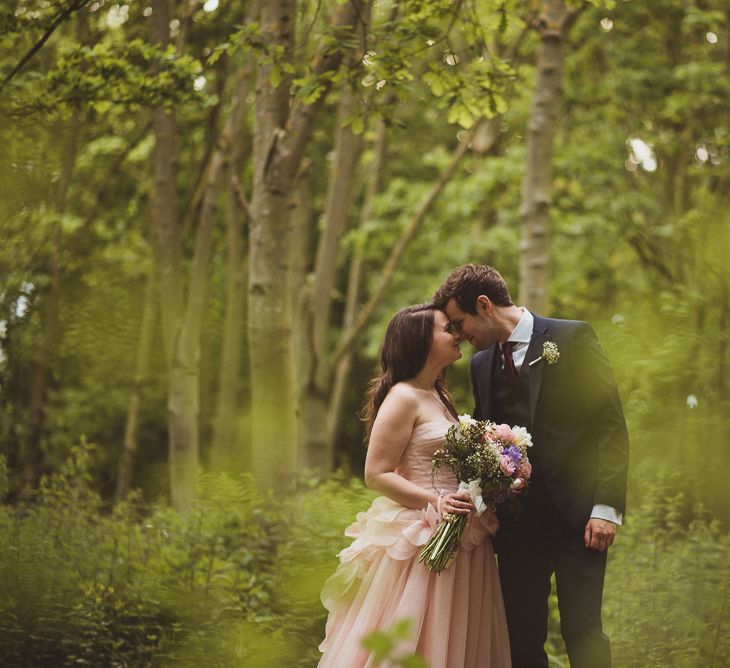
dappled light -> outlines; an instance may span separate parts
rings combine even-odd
[[[631,171],[635,171],[637,166],[640,166],[644,171],[653,172],[657,170],[657,161],[653,150],[650,145],[640,138],[630,138],[627,143],[630,149],[629,160],[627,168]]]

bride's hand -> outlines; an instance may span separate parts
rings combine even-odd
[[[460,492],[457,492],[445,494],[442,498],[441,505],[441,509],[442,513],[462,514],[467,514],[473,510],[474,510],[474,506],[469,495],[465,490]]]

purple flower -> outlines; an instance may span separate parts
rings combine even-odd
[[[522,458],[522,454],[520,450],[517,446],[512,445],[507,448],[503,451],[504,455],[505,455],[511,458],[516,466],[519,465]]]

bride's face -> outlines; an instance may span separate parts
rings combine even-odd
[[[462,355],[459,346],[460,339],[455,332],[447,316],[439,310],[434,310],[434,324],[433,337],[429,353],[429,357],[439,364],[447,365],[459,359]]]

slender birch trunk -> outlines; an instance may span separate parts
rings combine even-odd
[[[152,115],[153,132],[155,137],[154,162],[154,186],[152,204],[155,235],[156,262],[158,269],[162,330],[168,374],[168,459],[171,499],[174,507],[181,509],[188,508],[193,503],[198,462],[197,441],[191,441],[197,417],[187,414],[188,408],[196,403],[196,394],[190,390],[191,383],[186,381],[181,363],[181,353],[189,341],[180,342],[181,326],[183,314],[182,255],[178,209],[177,176],[177,125],[174,111],[155,109]],[[152,42],[163,46],[169,43],[170,0],[152,0]]]
[[[338,360],[335,367],[333,387],[330,399],[327,422],[327,450],[334,453],[342,417],[346,389],[348,385],[353,353],[351,346]],[[369,177],[359,224],[360,231],[365,231],[371,219],[375,199],[382,187],[382,179],[387,150],[387,124],[381,119],[378,123],[373,162],[369,169]],[[363,250],[365,243],[364,239],[354,248],[349,267],[346,298],[343,322],[343,337],[348,337],[354,326],[362,291],[363,264]]]
[[[200,457],[200,423],[201,332],[207,301],[208,276],[213,239],[213,233],[224,176],[227,172],[234,129],[232,123],[235,116],[231,116],[222,131],[211,159],[195,237],[195,243],[190,272],[190,281],[184,315],[180,322],[170,374],[169,398],[168,403],[172,417],[171,430],[177,448],[174,474],[179,484],[177,499],[180,507],[189,507],[194,500]]]
[[[291,197],[291,235],[289,284],[293,313],[292,343],[297,395],[296,402],[297,435],[298,439],[297,449],[299,467],[310,468],[305,458],[305,449],[308,435],[320,432],[326,416],[322,409],[322,402],[315,399],[311,393],[317,389],[309,386],[315,363],[312,347],[313,332],[309,311],[309,292],[308,287],[311,256],[310,250],[314,227],[311,211],[309,161],[305,159]]]
[[[170,486],[173,505],[179,509],[188,509],[194,504],[200,460],[200,423],[201,330],[207,301],[208,269],[212,249],[213,231],[233,133],[230,119],[222,132],[209,161],[198,219],[187,295],[184,300],[181,279],[181,232],[177,209],[175,123],[174,113],[156,110],[152,116],[156,140],[155,161],[155,212],[157,236],[157,255],[164,327],[163,331],[168,365],[168,411]],[[153,5],[153,41],[165,45],[169,39],[169,0],[154,0]]]
[[[216,410],[210,460],[212,471],[242,470],[247,466],[241,435],[237,428],[237,419],[239,415],[240,385],[244,330],[247,296],[247,264],[245,260],[245,241],[244,236],[245,214],[238,205],[236,189],[246,147],[250,144],[244,130],[245,124],[246,98],[250,88],[251,68],[245,68],[237,72],[233,104],[229,119],[231,139],[229,149],[228,167],[225,174],[227,187],[226,218],[227,273],[226,288],[226,300]]]
[[[40,344],[35,357],[35,364],[31,384],[28,412],[28,437],[23,446],[20,457],[21,475],[23,483],[23,494],[27,495],[37,484],[39,478],[42,456],[40,444],[43,432],[45,417],[44,408],[47,386],[50,374],[51,357],[57,344],[60,312],[62,260],[62,218],[66,210],[66,204],[71,182],[75,168],[82,122],[78,114],[73,117],[70,126],[69,138],[66,145],[61,172],[53,203],[56,215],[53,228],[50,264],[50,290],[42,302],[41,320],[42,332]],[[88,23],[85,15],[82,11],[76,17],[76,33],[78,41],[82,44],[89,44]],[[78,8],[71,8],[67,16]],[[14,72],[20,71],[21,63]],[[12,74],[6,78],[5,83],[11,78]]]
[[[143,312],[136,358],[132,389],[129,399],[123,441],[123,447],[119,465],[115,496],[115,501],[120,502],[126,499],[131,487],[135,463],[139,448],[138,436],[139,428],[139,416],[144,394],[144,387],[148,380],[154,331],[155,315],[157,303],[155,296],[156,287],[154,263],[151,263],[145,292]]]
[[[537,54],[537,76],[528,123],[526,165],[522,186],[521,201],[520,288],[519,303],[535,311],[542,313],[549,313],[549,287],[550,273],[549,240],[553,148],[561,100],[566,36],[579,10],[569,10],[562,0],[545,0],[540,21],[540,43]]]
[[[353,189],[363,145],[362,136],[354,133],[350,126],[343,127],[344,120],[356,112],[357,99],[348,85],[341,92],[333,160],[328,186],[324,223],[319,239],[313,282],[300,323],[305,330],[304,343],[309,361],[305,375],[298,377],[298,399],[300,464],[305,468],[326,471],[332,470],[334,454],[327,437],[328,410],[333,371],[328,341],[331,324],[331,313],[337,275],[337,258],[342,236],[347,226],[349,212],[353,198]]]

